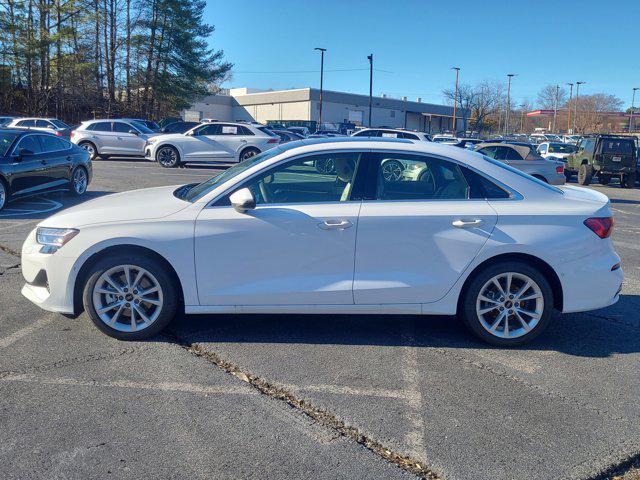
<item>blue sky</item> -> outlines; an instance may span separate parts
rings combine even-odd
[[[226,58],[234,64],[233,78],[223,86],[245,86],[257,88],[319,87],[319,54],[313,47],[325,47],[325,89],[368,94],[368,53],[374,53],[374,95],[421,97],[426,102],[442,103],[442,89],[453,86],[454,74],[450,67],[459,65],[461,82],[475,83],[485,79],[506,79],[506,73],[518,73],[512,84],[512,94],[518,102],[526,98],[534,102],[540,88],[546,84],[585,81],[580,93],[605,92],[615,94],[625,102],[625,108],[631,104],[631,89],[640,84],[640,0],[609,1],[583,0],[440,1],[318,0],[248,0],[237,2],[208,0],[204,19],[217,27],[212,39],[213,47],[224,50]]]

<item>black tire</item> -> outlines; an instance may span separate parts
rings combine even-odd
[[[612,178],[611,174],[607,174],[599,173],[598,176],[598,180],[600,184],[604,185],[608,185],[610,182]]]
[[[588,186],[591,182],[593,174],[593,170],[591,166],[587,164],[583,164],[579,166],[578,175],[578,183],[584,186]]]
[[[174,147],[170,145],[164,145],[159,147],[156,153],[156,160],[158,164],[165,168],[175,168],[181,166],[181,161],[180,156],[178,150]]]
[[[8,201],[10,195],[10,191],[8,187],[6,182],[1,178],[0,179],[0,211],[5,207]]]
[[[554,302],[553,292],[549,282],[538,269],[522,261],[502,261],[488,266],[479,272],[475,273],[465,286],[460,301],[458,311],[463,322],[474,335],[485,342],[500,347],[509,347],[524,344],[538,337],[547,327],[553,318]],[[478,298],[483,288],[494,276],[509,272],[527,276],[535,282],[541,291],[544,304],[541,317],[528,333],[512,338],[502,338],[491,333],[484,327],[476,309]],[[506,319],[510,326],[520,326],[513,316]]]
[[[83,304],[85,310],[96,327],[109,336],[122,340],[141,340],[154,336],[164,329],[175,317],[177,310],[179,297],[178,292],[179,287],[171,274],[161,262],[153,258],[138,254],[131,254],[121,253],[104,257],[93,265],[87,274],[83,289]],[[104,272],[120,265],[128,265],[145,269],[153,275],[159,284],[162,294],[161,310],[156,319],[144,329],[131,332],[121,331],[108,325],[100,318],[94,306],[93,295],[94,286]]]
[[[88,186],[88,173],[84,166],[78,166],[72,172],[68,189],[71,195],[79,197],[83,195],[86,191]],[[78,182],[81,179],[76,179],[76,177],[84,174],[84,185],[82,189]]]
[[[260,150],[254,147],[248,147],[241,151],[241,152],[239,156],[239,161],[241,162],[258,154],[261,153]]]
[[[623,179],[622,180],[622,186],[625,188],[635,188],[636,180],[636,176],[637,176],[636,172],[635,172],[628,174],[624,175]]]
[[[78,143],[79,147],[83,148],[89,152],[90,156],[90,160],[94,160],[99,156],[98,151],[98,150],[95,144],[89,141],[82,141]]]
[[[572,180],[573,174],[572,172],[568,171],[565,168],[564,174],[567,182],[570,182]]]

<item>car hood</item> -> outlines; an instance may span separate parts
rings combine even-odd
[[[62,228],[75,228],[95,224],[133,221],[138,220],[162,218],[177,212],[187,207],[190,203],[175,197],[173,193],[179,186],[175,185],[137,190],[107,195],[85,202],[57,213],[41,222],[38,226],[42,226]]]

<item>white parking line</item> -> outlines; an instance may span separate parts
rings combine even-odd
[[[409,345],[402,347],[402,356],[401,373],[408,393],[407,402],[409,408],[405,412],[405,416],[410,428],[405,435],[405,441],[410,448],[409,454],[415,458],[422,459],[426,458],[425,424],[422,415],[423,409],[422,396],[420,390],[420,376],[418,370],[417,348],[413,346],[414,342],[414,336],[413,332],[407,332],[403,337],[408,341]]]
[[[54,320],[58,314],[52,313],[23,328],[4,338],[0,339],[0,349],[6,348],[22,338],[23,337],[30,334],[36,330],[46,325]]]
[[[30,374],[10,374],[0,378],[0,382],[24,382],[48,385],[90,387],[117,388],[140,390],[146,390],[172,392],[179,392],[195,394],[202,394],[206,395],[211,394],[258,395],[257,391],[247,386],[198,385],[198,384],[175,382],[142,382],[126,380],[103,381],[91,380],[84,380],[66,377],[41,377]]]

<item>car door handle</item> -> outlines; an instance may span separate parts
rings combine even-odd
[[[457,219],[452,222],[452,225],[457,228],[466,228],[477,227],[481,226],[484,222],[482,219],[478,219],[468,220]]]
[[[66,159],[67,161],[71,161],[72,159],[72,157],[71,156],[67,156]]]
[[[343,230],[352,226],[352,224],[349,220],[330,219],[318,224],[318,227],[325,230],[330,230],[334,229]]]

